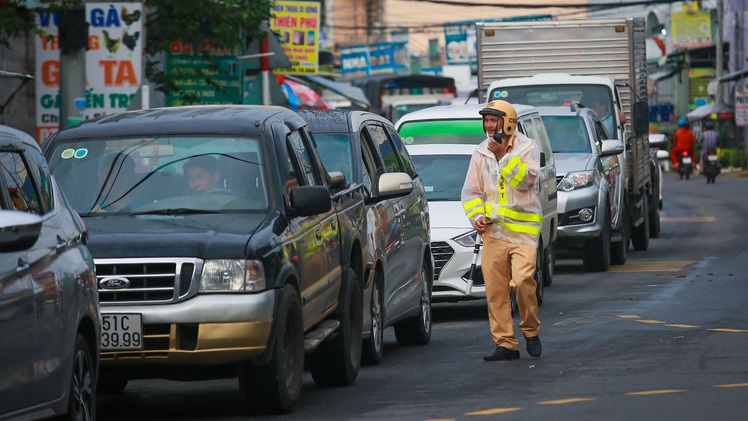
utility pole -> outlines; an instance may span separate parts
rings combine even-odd
[[[716,48],[715,71],[715,76],[718,81],[723,74],[724,62],[723,31],[722,24],[724,21],[724,15],[723,0],[717,0],[717,39]],[[718,82],[716,100],[717,103],[724,103],[722,83]]]
[[[86,107],[86,101],[85,96],[86,88],[85,84],[86,62],[85,56],[88,45],[88,25],[85,18],[85,7],[77,7],[65,12],[61,12],[58,18],[60,54],[60,130],[83,120],[83,111]]]

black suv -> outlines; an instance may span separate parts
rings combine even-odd
[[[356,379],[360,364],[362,333],[362,288],[359,280],[364,277],[364,238],[361,201],[351,196],[331,196],[330,191],[346,184],[343,174],[325,171],[305,121],[289,109],[269,106],[202,106],[153,109],[112,115],[84,122],[55,134],[44,143],[53,173],[70,192],[69,199],[90,227],[90,247],[95,259],[103,320],[100,392],[120,392],[131,379],[157,377],[182,381],[238,376],[241,392],[252,411],[290,413],[299,397],[305,361],[316,383],[324,386],[349,385]]]

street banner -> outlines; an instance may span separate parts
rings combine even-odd
[[[88,50],[85,55],[86,61],[86,87],[85,102],[80,108],[80,114],[75,118],[88,119],[125,111],[140,85],[142,78],[142,61],[143,21],[142,3],[130,2],[106,2],[98,3],[86,2],[86,21],[89,25]],[[36,55],[36,127],[36,139],[40,142],[60,129],[60,53],[57,22],[59,18],[54,13],[43,11],[36,14],[36,25],[48,35],[35,35]]]
[[[361,45],[350,47],[340,47],[341,74],[346,77],[355,77],[372,75],[377,74],[408,74],[410,66],[408,52],[408,42],[398,41],[400,42],[385,42],[368,45]]]
[[[368,45],[358,45],[360,46],[346,47],[341,47],[339,51],[340,52],[341,70],[341,75],[347,77],[353,77],[368,76],[370,73],[370,66],[369,49]]]
[[[291,67],[275,69],[275,73],[314,75],[318,73],[319,29],[320,25],[320,2],[292,1],[278,0],[274,5],[270,27],[272,31],[278,34],[281,47],[286,54],[291,63]]]

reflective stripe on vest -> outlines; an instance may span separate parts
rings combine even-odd
[[[469,220],[477,213],[484,213],[484,201],[480,198],[475,198],[463,204],[463,208],[465,212]]]
[[[521,163],[516,174],[510,183],[513,188],[515,188],[521,183],[525,176],[527,171],[527,166],[525,163]]]
[[[540,228],[535,226],[531,226],[513,223],[508,223],[503,221],[499,221],[500,225],[501,225],[511,231],[515,232],[532,234],[540,237]]]

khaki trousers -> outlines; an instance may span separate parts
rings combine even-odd
[[[540,326],[536,293],[537,283],[533,277],[536,265],[536,247],[512,243],[504,240],[494,238],[486,233],[483,237],[484,242],[481,263],[485,285],[490,327],[495,344],[512,350],[519,350],[519,343],[514,334],[510,300],[510,287],[514,285],[516,293],[521,320],[519,327],[524,336],[531,337],[538,335]]]

